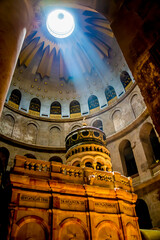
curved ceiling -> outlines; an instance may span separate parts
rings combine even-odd
[[[85,7],[81,5],[63,5],[45,4],[43,0],[37,7],[35,13],[35,19],[25,39],[13,78],[9,94],[14,89],[20,89],[22,96],[22,103],[20,109],[28,111],[31,99],[35,98],[39,99],[43,108],[41,115],[49,116],[51,103],[57,101],[61,104],[63,115],[70,116],[70,112],[69,108],[71,101],[75,100],[80,103],[81,115],[91,113],[88,100],[91,95],[96,96],[100,107],[96,108],[97,113],[101,108],[107,107],[108,104],[107,91],[104,90],[112,87],[115,91],[116,100],[125,93],[127,85],[123,84],[120,78],[121,72],[130,72],[110,27],[109,21],[102,15],[93,9]],[[54,9],[60,9],[68,11],[73,16],[75,23],[75,28],[72,34],[65,38],[57,38],[49,33],[46,23],[47,17]]]

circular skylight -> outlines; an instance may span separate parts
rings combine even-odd
[[[46,24],[47,26],[47,28],[50,34],[57,38],[65,38],[71,35],[74,30],[75,26],[74,20],[72,16],[69,12],[68,12],[64,10],[58,9],[53,11],[48,15],[48,16]]]

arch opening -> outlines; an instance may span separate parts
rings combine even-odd
[[[140,137],[141,143],[143,147],[144,152],[148,163],[148,166],[152,166],[150,165],[158,163],[160,162],[160,143],[153,127],[151,123],[144,123],[140,130]]]
[[[92,126],[98,128],[103,131],[103,124],[101,120],[97,120],[95,121],[94,121]]]
[[[137,199],[136,206],[135,205],[136,214],[138,218],[138,221],[140,229],[150,229],[152,228],[152,224],[149,212],[148,207],[146,203],[143,199]]]
[[[54,156],[50,158],[49,161],[50,162],[55,162],[62,163],[63,165],[63,163],[62,159],[58,156]]]
[[[92,168],[93,168],[93,166],[91,162],[86,162],[85,165],[85,167]]]
[[[120,143],[119,150],[122,162],[124,173],[127,176],[132,176],[132,177],[138,174],[138,171],[135,159],[131,145],[130,141],[126,140],[124,140]]]

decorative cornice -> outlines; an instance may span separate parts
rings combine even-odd
[[[51,146],[34,145],[32,144],[25,143],[21,141],[15,140],[17,139],[10,138],[1,134],[0,135],[0,141],[6,142],[8,144],[13,146],[18,147],[29,150],[38,150],[39,152],[60,153],[66,153],[66,149],[63,147],[59,148]]]

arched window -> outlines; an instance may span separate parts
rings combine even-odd
[[[39,99],[35,98],[33,98],[30,103],[29,112],[30,113],[34,115],[39,115],[41,106],[41,103]]]
[[[10,96],[9,101],[8,103],[12,106],[16,108],[18,108],[21,100],[21,92],[17,89],[16,89],[12,91]]]
[[[103,131],[103,124],[101,120],[97,120],[95,121],[94,121],[92,126],[98,128]]]
[[[89,110],[92,111],[94,109],[99,108],[99,103],[98,99],[95,95],[91,95],[88,100],[88,102]]]
[[[113,87],[112,86],[108,86],[105,90],[105,94],[108,104],[112,101],[110,100],[114,101],[112,100],[117,98],[117,97],[116,93]]]
[[[28,158],[35,159],[37,158],[32,154],[25,154],[24,156]]]
[[[81,162],[77,161],[73,163],[73,166],[78,167],[80,167],[80,163]]]
[[[160,143],[157,137],[153,127],[151,123],[146,123],[141,127],[140,132],[140,138],[144,151],[149,167],[151,164],[158,163],[160,160]]]
[[[99,162],[97,162],[96,169],[98,170],[102,170],[102,164]]]
[[[148,207],[146,203],[143,199],[137,199],[135,210],[136,210],[136,214],[138,218],[138,221],[140,229],[150,229],[152,228],[152,224],[149,212]]]
[[[71,117],[73,113],[74,115],[73,114],[74,118],[75,116],[79,117],[77,116],[81,116],[81,112],[80,103],[78,101],[74,100],[70,103],[70,113]]]
[[[56,101],[52,103],[50,109],[50,117],[53,118],[51,117],[56,118],[61,118],[61,104],[57,101]]]
[[[129,74],[127,73],[129,72],[123,71],[122,71],[120,75],[120,80],[122,84],[126,91],[127,89],[127,88],[131,86],[132,82],[133,83],[131,78]]]
[[[134,156],[131,146],[131,144],[128,140],[124,140],[120,143],[119,150],[122,162],[124,173],[124,175],[128,176],[132,176],[138,174],[138,171]]]
[[[4,147],[0,147],[0,173],[4,173],[6,170],[8,163],[10,153],[9,153],[8,149]]]
[[[49,161],[52,162],[56,162],[63,163],[62,159],[58,156],[54,156],[50,158]]]
[[[90,162],[86,162],[85,165],[85,167],[93,168],[92,163]]]

